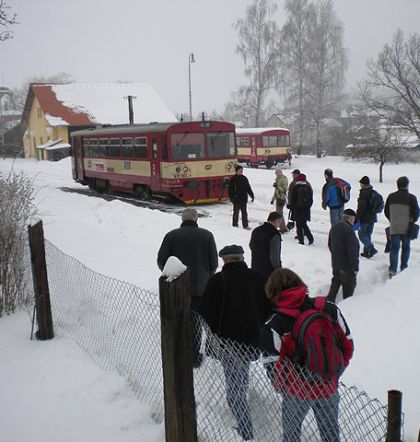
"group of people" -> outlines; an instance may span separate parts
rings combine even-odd
[[[169,256],[177,256],[190,270],[190,285],[193,339],[193,368],[199,368],[203,362],[201,317],[218,337],[236,343],[229,351],[229,357],[220,358],[225,377],[227,402],[238,424],[237,431],[243,440],[253,440],[254,432],[247,396],[250,363],[262,353],[268,362],[267,376],[283,397],[282,417],[284,442],[296,442],[300,440],[301,427],[309,408],[313,409],[323,441],[339,442],[337,377],[325,383],[289,370],[281,371],[282,382],[273,381],[273,360],[277,374],[282,367],[277,361],[282,360],[300,367],[301,362],[295,357],[296,348],[287,342],[298,316],[291,316],[291,309],[300,313],[317,308],[316,301],[308,296],[308,287],[296,273],[282,266],[281,253],[282,233],[288,231],[283,210],[286,205],[291,212],[291,218],[296,224],[298,243],[304,244],[305,237],[310,245],[315,241],[307,223],[310,219],[310,208],[313,203],[313,191],[305,176],[297,168],[292,172],[293,180],[289,185],[280,168],[276,170],[275,190],[271,201],[276,203],[276,210],[270,213],[266,222],[252,230],[249,246],[251,250],[251,268],[245,263],[243,247],[235,244],[226,246],[217,251],[213,233],[197,226],[198,214],[194,208],[183,210],[181,227],[166,233],[158,253],[158,266],[162,271]],[[347,366],[353,354],[353,344],[349,328],[335,302],[339,287],[343,288],[343,299],[353,294],[356,284],[356,276],[359,269],[359,244],[354,228],[356,221],[360,223],[359,237],[364,246],[363,256],[369,259],[376,253],[371,237],[376,217],[369,208],[373,190],[368,177],[361,178],[357,211],[345,209],[338,190],[339,185],[330,168],[325,171],[325,182],[322,192],[322,207],[330,210],[331,227],[328,240],[332,261],[333,275],[330,289],[322,308],[342,331],[342,367]],[[419,218],[419,210],[416,197],[408,192],[408,178],[402,177],[397,180],[398,191],[388,195],[385,206],[385,215],[390,221],[390,235],[391,251],[389,273],[396,274],[400,243],[402,243],[401,270],[407,267],[409,255],[408,223]],[[237,227],[241,211],[243,228],[250,229],[247,214],[247,199],[254,196],[248,180],[243,174],[242,167],[238,165],[229,185],[229,196],[234,206],[232,224]],[[296,377],[307,387],[296,390]],[[216,274],[219,256],[223,262],[222,270]]]

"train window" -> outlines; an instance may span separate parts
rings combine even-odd
[[[197,159],[205,157],[204,140],[204,133],[175,133],[171,135],[171,151],[173,160],[178,160]]]
[[[235,156],[234,133],[220,132],[218,133],[207,133],[207,143],[208,157],[212,158],[219,157],[224,157]]]
[[[238,137],[238,147],[249,147],[249,137]]]
[[[282,135],[278,137],[279,139],[279,146],[289,146],[290,144],[290,136],[288,135]]]
[[[262,139],[263,143],[263,147],[274,147],[278,146],[278,137],[276,136],[263,136]]]
[[[134,157],[137,158],[147,158],[147,138],[145,137],[135,137],[134,140]]]
[[[89,139],[85,139],[84,137],[83,142],[83,153],[84,157],[88,157],[92,156],[90,154]]]
[[[110,141],[109,156],[114,157],[120,157],[120,139],[118,138],[111,138]]]
[[[133,156],[133,138],[122,138],[122,157],[128,158]]]

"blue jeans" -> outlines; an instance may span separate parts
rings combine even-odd
[[[283,442],[300,442],[302,424],[310,408],[313,410],[321,437],[322,442],[340,442],[338,420],[339,396],[337,390],[331,397],[311,400],[307,399],[301,399],[294,396],[287,392],[282,393],[283,399],[282,412],[283,434]]]
[[[253,439],[253,428],[251,418],[250,410],[247,399],[247,393],[249,382],[249,361],[242,361],[238,358],[222,358],[221,362],[223,367],[226,384],[226,396],[228,404],[238,424],[238,430],[243,439],[248,440]]]
[[[403,270],[408,267],[408,263],[410,255],[410,240],[407,235],[399,234],[391,234],[390,262],[389,271],[392,272],[397,273],[399,251],[400,247],[400,243],[402,243],[401,261],[400,265],[400,269]]]
[[[375,248],[371,240],[371,238],[373,231],[374,227],[374,223],[361,223],[360,226],[358,233],[359,239],[362,243],[364,246],[364,250],[362,251],[366,254],[371,254],[375,249]]]
[[[340,221],[343,218],[344,206],[343,206],[339,208],[330,208],[330,219],[331,225],[333,225]]]

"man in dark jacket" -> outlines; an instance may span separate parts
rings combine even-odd
[[[356,212],[351,209],[345,209],[343,215],[343,219],[331,227],[328,240],[328,246],[331,253],[333,277],[332,276],[331,284],[327,298],[328,301],[335,302],[338,291],[341,286],[343,291],[343,300],[353,295],[356,285],[356,279],[359,268],[359,242],[352,227],[356,218]]]
[[[282,220],[282,216],[277,212],[271,212],[268,217],[266,222],[260,226],[256,227],[251,234],[251,239],[249,245],[252,253],[251,268],[259,271],[263,273],[268,277],[275,268],[281,267],[281,246],[282,238],[279,230]]]
[[[408,230],[410,221],[416,222],[419,217],[419,208],[416,196],[408,192],[409,179],[404,176],[398,178],[397,183],[398,191],[390,194],[386,200],[384,213],[390,222],[390,241],[391,243],[390,254],[389,277],[392,278],[397,272],[400,243],[402,244],[402,248],[400,268],[401,271],[407,268],[410,254],[410,240],[408,236]]]
[[[241,211],[242,223],[243,228],[249,230],[247,208],[248,194],[251,198],[251,201],[254,202],[254,195],[248,180],[243,174],[243,167],[236,164],[235,169],[236,173],[230,179],[228,187],[228,193],[230,201],[233,203],[233,211],[232,224],[234,227],[238,227],[239,211]]]
[[[199,366],[203,357],[199,352],[201,344],[201,325],[198,314],[200,307],[202,298],[202,294],[206,284],[211,275],[216,271],[218,264],[217,250],[213,234],[209,231],[197,226],[198,214],[196,209],[188,208],[182,212],[182,223],[180,228],[173,230],[166,234],[164,238],[158,253],[157,262],[160,269],[163,270],[167,260],[171,256],[175,256],[185,265],[190,269],[190,288],[192,315],[193,331],[193,362],[194,366]]]
[[[291,211],[291,219],[296,222],[296,231],[299,244],[304,245],[304,237],[307,237],[309,245],[313,244],[314,238],[307,223],[310,221],[311,216],[311,207],[313,203],[313,191],[311,185],[306,179],[306,175],[301,173],[294,179],[294,184],[289,191],[289,202],[288,207]]]
[[[360,227],[358,231],[358,235],[360,240],[364,246],[364,250],[360,255],[369,259],[377,253],[377,251],[374,246],[371,239],[375,223],[377,222],[377,217],[376,213],[372,211],[371,205],[373,188],[371,184],[368,176],[364,176],[359,180],[360,188],[357,210],[357,217],[360,222]]]
[[[249,370],[250,360],[257,360],[260,334],[260,330],[271,307],[264,293],[265,275],[255,270],[249,269],[244,261],[244,251],[242,247],[237,245],[231,245],[223,248],[219,253],[224,263],[222,271],[212,276],[208,282],[204,292],[201,312],[203,318],[211,329],[220,339],[222,351],[219,356],[224,372],[226,384],[226,395],[228,404],[238,423],[238,434],[245,440],[251,440],[253,436],[253,429],[249,407],[247,400],[247,392],[249,380]]]

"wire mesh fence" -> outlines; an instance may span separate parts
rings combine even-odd
[[[321,381],[314,382],[292,366],[274,370],[270,360],[262,358],[257,350],[217,338],[202,320],[203,334],[201,349],[204,357],[200,366],[194,369],[194,382],[198,435],[200,441],[232,441],[251,440],[264,442],[333,441],[365,442],[385,440],[387,425],[387,408],[378,401],[370,399],[366,393],[340,383],[336,392],[323,398],[316,397]],[[135,286],[92,271],[73,258],[65,254],[46,240],[46,254],[55,333],[70,338],[80,345],[94,361],[104,368],[115,370],[130,383],[134,392],[141,401],[150,405],[157,422],[163,421],[164,406],[160,333],[160,312],[158,295]],[[281,382],[292,369],[298,394],[291,394]]]

